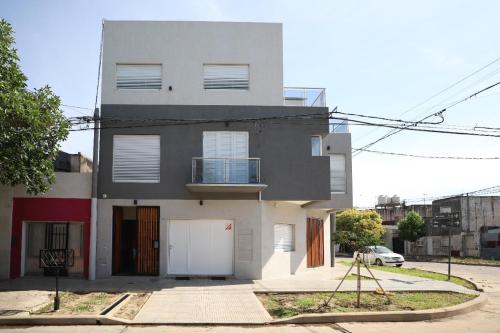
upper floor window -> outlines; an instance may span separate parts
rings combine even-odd
[[[331,154],[330,157],[330,172],[331,188],[331,192],[340,193],[346,193],[346,158],[345,154]]]
[[[321,156],[321,136],[311,136],[311,148],[312,156]]]
[[[162,85],[162,80],[161,76],[162,68],[161,64],[117,64],[116,69],[116,85],[117,89],[161,89]]]
[[[242,90],[249,90],[249,65],[233,65],[211,64],[205,64],[203,69],[204,79],[204,89],[219,89]]]
[[[160,183],[160,135],[113,135],[113,165],[112,176],[113,182],[128,183]]]

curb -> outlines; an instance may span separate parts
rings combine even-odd
[[[101,316],[97,315],[93,316],[58,316],[54,315],[50,316],[35,315],[37,316],[23,317],[0,318],[0,325],[4,325],[8,326],[13,325],[31,326],[42,325],[56,326],[75,325],[129,325],[130,321]]]
[[[474,299],[464,303],[449,307],[428,310],[406,311],[363,312],[353,313],[335,313],[313,314],[304,314],[285,319],[280,319],[274,320],[269,324],[307,324],[330,323],[353,322],[408,322],[430,320],[440,319],[468,313],[479,309],[487,303],[488,298],[485,294],[481,294]]]

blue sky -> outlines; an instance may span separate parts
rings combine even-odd
[[[425,0],[415,1],[386,0],[372,1],[337,0],[221,1],[72,1],[62,0],[40,1],[4,0],[0,3],[0,16],[11,22],[14,27],[22,68],[29,78],[30,88],[49,84],[62,99],[63,103],[92,108],[95,96],[101,19],[244,21],[282,22],[284,34],[284,77],[286,86],[326,87],[328,106],[347,112],[413,119],[437,110],[447,102],[458,99],[500,80],[500,62],[426,104],[401,116],[404,111],[500,56],[500,1]],[[378,194],[398,195],[408,198],[458,193],[500,184],[500,161],[470,161],[424,160],[363,153],[353,159],[354,201],[357,206],[373,206]],[[371,147],[378,150],[419,154],[475,156],[500,156],[500,138],[461,137],[448,135],[404,132]],[[445,124],[467,126],[479,125],[500,127],[500,88],[496,87],[474,99],[449,110],[445,115]],[[91,156],[92,132],[73,133],[63,145],[63,149],[70,152],[80,151]],[[384,134],[387,130],[351,126],[353,146],[359,147]],[[67,116],[75,116],[92,111],[66,109]]]

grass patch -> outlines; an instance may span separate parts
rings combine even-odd
[[[324,313],[331,312],[336,313],[351,312],[374,311],[391,311],[408,310],[412,311],[438,308],[456,305],[471,300],[477,296],[464,294],[449,292],[397,292],[390,296],[390,304],[387,300],[385,296],[369,292],[362,292],[360,308],[356,308],[356,292],[337,292],[328,306],[320,306],[330,297],[331,293],[321,292],[315,293],[279,293],[257,294],[257,296],[271,316],[275,318],[283,318],[308,313]]]
[[[427,271],[415,268],[407,268],[387,266],[372,266],[369,268],[384,271],[394,273],[413,276],[435,280],[442,281],[448,281],[448,276],[445,274],[434,272]],[[469,289],[476,290],[474,285],[470,282],[464,279],[452,276],[450,282],[451,282]]]
[[[423,270],[415,268],[409,268],[389,266],[381,266],[371,265],[370,269],[383,271],[400,274],[424,278],[441,281],[448,281],[448,277],[447,274],[440,273]],[[472,290],[476,290],[475,286],[470,282],[464,279],[457,277],[451,276],[451,282],[464,287]],[[338,263],[348,266],[352,265],[352,262],[342,261],[338,261]]]
[[[74,315],[89,314],[99,314],[103,309],[114,301],[120,296],[119,294],[99,292],[91,293],[59,292],[60,302],[60,310],[53,312],[53,301],[36,310],[31,314],[70,314]],[[55,295],[53,292],[50,296],[52,300]]]

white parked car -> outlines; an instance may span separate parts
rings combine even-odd
[[[386,247],[382,246],[369,246],[362,249],[361,254],[362,260],[366,262],[366,263],[378,265],[380,266],[392,264],[398,267],[402,266],[404,262],[404,258],[402,255],[395,253]],[[357,255],[357,250],[354,254],[355,259]]]

